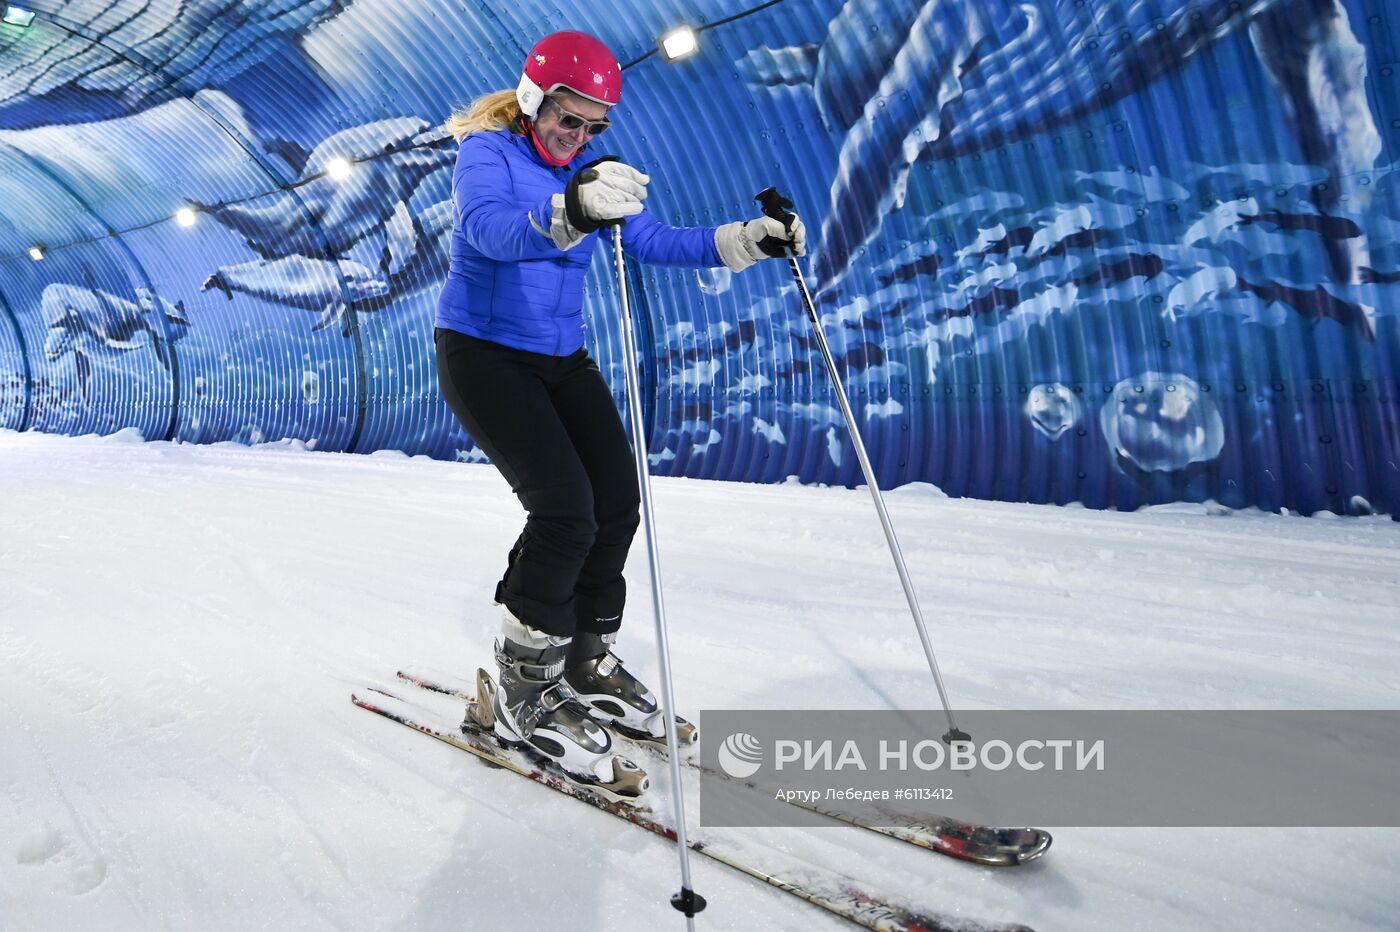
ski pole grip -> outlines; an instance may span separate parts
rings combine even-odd
[[[579,186],[598,179],[599,173],[595,166],[607,162],[621,161],[619,156],[610,154],[602,156],[583,165],[565,188],[566,215],[575,228],[584,233],[590,233],[601,228],[624,225],[624,218],[593,221],[587,218],[580,203]]]
[[[755,200],[759,202],[765,215],[782,223],[786,230],[791,231],[792,225],[796,219],[796,214],[790,211],[794,206],[792,201],[778,192],[775,187],[770,186],[755,196]]]

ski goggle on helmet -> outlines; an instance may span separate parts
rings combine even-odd
[[[622,84],[621,69],[609,49],[595,37],[577,31],[564,31],[551,34],[538,41],[528,55],[515,93],[522,113],[530,119],[535,119],[546,96],[561,90],[567,90],[579,96],[610,107],[619,103]]]

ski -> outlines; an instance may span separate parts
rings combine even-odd
[[[876,823],[850,813],[826,809],[815,804],[795,799],[785,801],[810,812],[947,856],[988,866],[1013,866],[1026,863],[1042,856],[1051,845],[1052,836],[1043,829],[987,826],[962,822],[949,817],[937,817],[927,820],[901,819],[898,824],[888,825]],[[475,701],[469,684],[461,678],[418,667],[408,667],[396,673],[401,680],[421,688],[469,702]],[[610,728],[619,739],[665,761],[665,746],[635,738],[625,733]],[[682,758],[686,767],[705,776],[733,781],[731,776],[707,767],[690,758]],[[762,789],[751,783],[739,781],[756,790]]]
[[[863,928],[885,932],[1033,932],[1021,924],[991,923],[915,911],[877,896],[846,877],[809,865],[790,871],[764,867],[720,842],[689,837],[688,848],[710,859],[799,898]],[[352,693],[353,704],[470,753],[486,763],[517,774],[669,840],[676,841],[675,831],[651,813],[644,800],[609,798],[591,786],[569,779],[561,770],[518,751],[499,746],[492,737],[441,720],[441,715],[378,687],[365,687]]]

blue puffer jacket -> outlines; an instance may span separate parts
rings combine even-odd
[[[455,209],[450,271],[437,305],[436,326],[532,352],[561,356],[573,353],[584,345],[583,294],[585,277],[599,233],[593,233],[565,252],[540,230],[550,230],[552,196],[562,192],[578,167],[551,167],[539,157],[528,137],[503,130],[469,135],[460,146],[453,182]],[[645,211],[628,219],[622,231],[625,254],[646,263],[699,268],[723,265],[714,243],[715,227],[670,228]],[[582,153],[573,160],[581,166],[592,159]]]

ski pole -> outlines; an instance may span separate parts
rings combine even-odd
[[[664,718],[673,795],[676,838],[680,864],[682,889],[671,898],[672,905],[686,916],[688,929],[694,929],[694,916],[706,907],[706,900],[692,889],[681,772],[679,744],[677,735],[672,671],[662,589],[660,566],[652,504],[646,435],[640,395],[640,382],[636,367],[637,356],[624,263],[621,219],[612,224],[612,240],[621,313],[620,327],[623,345],[625,379],[642,516],[649,560],[662,680],[661,685]]]
[[[831,353],[813,301],[792,247],[787,245],[784,250],[792,275],[802,297],[814,336],[824,358],[828,373],[837,390],[837,398],[858,459],[870,491],[919,635],[950,729],[943,737],[944,742],[969,741],[971,737],[956,726],[950,704],[919,603],[900,547],[836,365]],[[795,205],[772,187],[768,187],[754,197],[762,206],[764,214],[780,222],[789,230],[797,216],[789,210]]]

